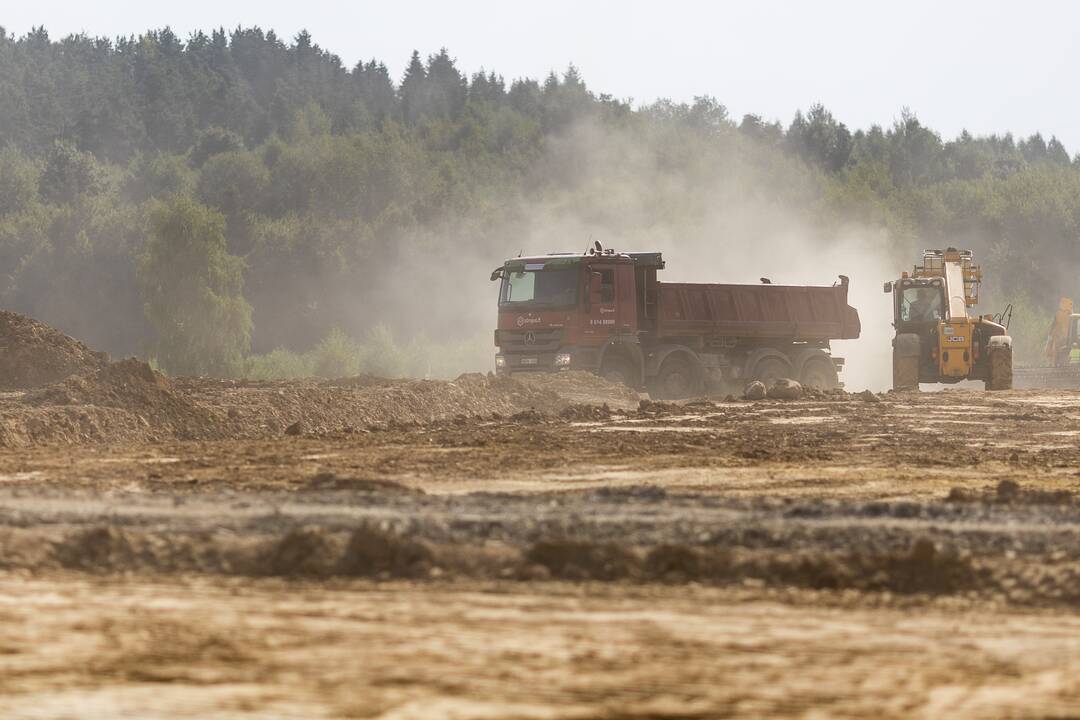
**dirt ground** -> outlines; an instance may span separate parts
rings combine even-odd
[[[0,394],[0,718],[393,718],[1032,717],[1076,717],[1080,703],[1080,392],[1050,391],[821,394],[798,401],[653,403],[588,376],[510,380],[471,375],[454,382],[353,380],[252,383],[165,379],[136,361],[121,361],[56,384]]]

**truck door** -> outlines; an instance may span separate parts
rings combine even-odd
[[[637,334],[637,310],[635,279],[635,267],[629,264],[617,265],[616,274],[617,334]]]
[[[592,287],[592,278],[599,277],[599,294],[590,298],[589,307],[583,334],[587,337],[594,338],[594,344],[600,344],[618,332],[618,309],[619,305],[617,291],[617,265],[596,265],[590,266],[590,271],[587,275],[586,292]]]

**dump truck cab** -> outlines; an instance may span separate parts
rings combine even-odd
[[[598,372],[606,364],[614,378],[632,384],[641,382],[640,372],[634,370],[634,359],[641,360],[637,275],[651,271],[655,282],[655,270],[664,267],[660,253],[619,253],[599,251],[581,254],[554,254],[509,259],[492,273],[492,280],[500,280],[498,321],[495,342],[499,349],[496,358],[496,370],[502,372],[550,371],[570,368]],[[619,355],[620,363],[610,362]]]

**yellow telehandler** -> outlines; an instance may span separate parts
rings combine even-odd
[[[898,280],[884,283],[884,291],[894,295],[893,388],[899,390],[918,389],[919,383],[955,383],[964,380],[983,380],[986,390],[1003,390],[1012,388],[1012,341],[1005,326],[994,320],[992,315],[970,315],[967,309],[977,304],[982,277],[970,251],[948,248],[944,250],[924,250],[921,265],[916,265],[911,274],[904,272]]]

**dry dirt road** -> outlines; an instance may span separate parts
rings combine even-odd
[[[424,402],[410,405],[408,423],[364,423],[354,389],[280,385],[192,383],[176,385],[195,406],[156,399],[142,415],[83,387],[0,397],[0,632],[0,718],[350,718],[1077,717],[1080,705],[1080,393],[1024,391],[825,396],[796,402],[643,404],[612,396],[609,406],[557,403],[522,391],[497,414],[446,411],[421,419]],[[305,394],[350,407],[282,429]],[[170,437],[148,437],[154,414],[178,412]],[[60,435],[43,436],[58,416],[70,423]]]

